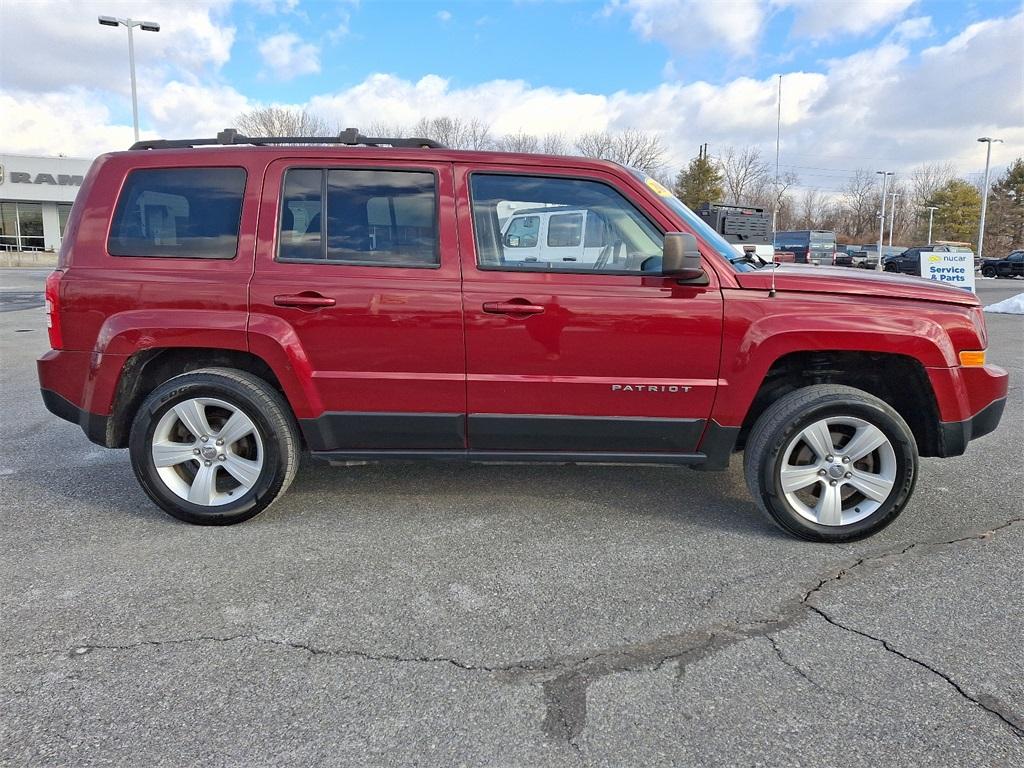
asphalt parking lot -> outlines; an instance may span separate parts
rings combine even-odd
[[[48,415],[39,398],[33,360],[48,347],[38,297],[45,270],[0,270],[0,450],[0,766],[268,766],[273,765],[664,766],[1010,766],[1024,763],[1024,316],[989,315],[990,360],[1012,371],[1010,400],[1000,428],[954,460],[924,459],[915,499],[898,521],[873,539],[841,547],[789,539],[761,517],[746,492],[738,460],[727,473],[636,467],[381,465],[334,468],[307,460],[290,492],[268,512],[241,526],[221,529],[190,527],[159,512],[137,487],[125,453],[92,446],[78,428]],[[1023,281],[979,281],[981,300],[988,305],[1024,290]]]

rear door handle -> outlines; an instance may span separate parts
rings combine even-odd
[[[485,302],[483,305],[484,312],[492,314],[501,314],[525,316],[544,313],[544,306],[529,303],[524,299],[515,299],[510,301],[500,302]]]
[[[318,293],[311,291],[290,295],[276,295],[274,298],[274,305],[285,307],[314,308],[334,306],[336,302],[335,298],[325,297]]]

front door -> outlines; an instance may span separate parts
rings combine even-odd
[[[279,364],[291,372],[281,384],[302,389],[289,394],[310,448],[317,451],[458,450],[465,449],[465,366],[458,249],[450,163],[341,161],[297,157],[272,163],[265,177],[255,272],[250,287],[249,339],[252,351],[267,360],[285,356]]]
[[[629,199],[620,193],[614,176],[593,170],[531,176],[499,166],[456,165],[456,183],[463,268],[467,364],[468,442],[474,451],[627,455],[686,456],[695,453],[710,414],[718,380],[723,300],[713,272],[707,285],[684,285],[660,275],[661,241],[669,219],[635,190]],[[504,217],[520,210],[557,206],[581,210],[604,224],[589,235],[599,254],[591,263],[566,262],[542,250],[537,262],[521,262],[503,245]]]

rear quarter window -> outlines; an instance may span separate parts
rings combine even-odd
[[[139,169],[130,172],[122,189],[115,211],[108,240],[108,251],[112,256],[230,259],[236,255],[242,202],[246,179],[245,169],[239,168],[205,168]]]

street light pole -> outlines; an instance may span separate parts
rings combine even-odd
[[[138,26],[144,31],[160,32],[160,27],[158,23],[150,21],[140,21],[129,18],[119,18],[107,16],[98,16],[99,25],[116,27],[123,26],[127,27],[131,85],[134,135],[136,142],[139,138],[139,128],[136,81],[133,36],[133,29]]]
[[[985,173],[982,194],[981,213],[980,217],[977,254],[978,259],[982,258],[983,248],[983,243],[989,187],[989,179],[991,151],[992,143],[997,142],[1002,143],[1002,140],[989,137],[982,137],[977,139],[978,142],[983,142],[987,144]]]
[[[882,271],[882,253],[885,223],[885,210],[887,182],[888,176],[894,175],[894,172],[882,171],[876,171],[876,174],[882,175],[883,181],[881,200],[881,210],[879,215],[880,225],[877,247],[878,257],[875,269],[878,271]]]
[[[893,235],[895,219],[896,201],[900,194],[895,192],[889,194],[892,198],[888,244],[891,248],[893,241]]]
[[[932,243],[933,219],[934,211],[939,208],[936,206],[928,206],[926,207],[929,212],[929,219],[927,244],[929,245]]]

